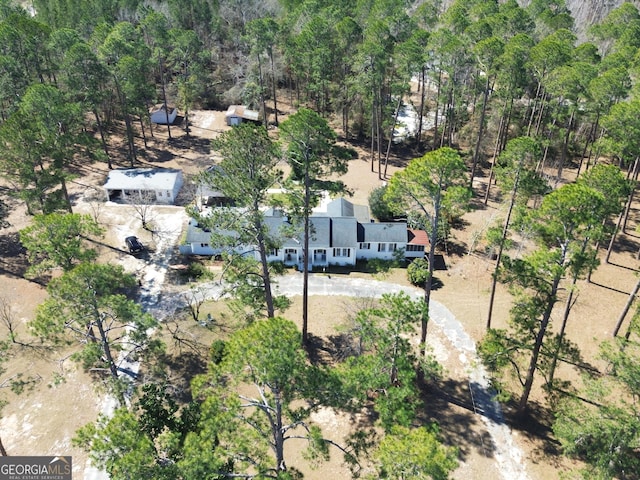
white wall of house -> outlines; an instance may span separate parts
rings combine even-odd
[[[300,248],[286,247],[281,249],[282,256],[281,260],[287,265],[296,265],[302,261],[302,249]]]
[[[326,266],[330,265],[349,266],[355,265],[357,260],[367,260],[374,259],[393,260],[399,251],[405,250],[405,258],[424,258],[424,250],[406,252],[406,244],[400,243],[372,242],[370,243],[360,243],[357,248],[351,247],[310,247],[310,258],[312,266]],[[269,262],[281,262],[289,266],[302,264],[303,258],[302,248],[290,247],[282,247],[268,252],[267,258]],[[215,249],[208,243],[191,242],[189,246],[191,251],[183,252],[198,255],[217,255],[221,254],[221,249]],[[254,250],[255,258],[259,260],[259,253],[253,249],[247,248],[241,253],[247,253]]]
[[[277,248],[279,249],[274,249],[269,252],[267,252],[267,260],[270,262],[284,262],[284,249],[282,248]],[[259,252],[256,252],[257,258],[259,257]]]
[[[328,263],[331,265],[347,266],[351,266],[355,265],[356,261],[356,248],[350,247],[335,247],[327,249],[328,255]]]
[[[181,253],[186,254],[209,256],[221,255],[224,251],[222,248],[214,247],[209,243],[203,242],[192,242],[180,246]],[[259,259],[258,253],[252,247],[248,247],[244,248],[238,248],[234,251],[239,254],[249,254],[255,252],[256,259]]]
[[[199,243],[193,242],[189,244],[191,248],[191,254],[198,255],[202,255],[213,256],[221,254],[221,249],[215,249],[208,243]]]
[[[310,247],[310,254],[311,266],[321,267],[330,265],[347,266],[354,266],[357,260],[369,260],[374,259],[393,260],[399,251],[404,250],[405,258],[424,258],[424,250],[416,251],[406,251],[407,244],[402,243],[373,242],[369,243],[360,243],[357,248],[351,247]],[[282,247],[268,252],[267,258],[269,262],[282,262],[287,266],[301,265],[303,260],[303,253],[302,248],[292,247]],[[182,248],[183,252],[198,255],[217,255],[221,254],[221,249],[215,249],[208,243],[193,242],[186,245],[190,248]],[[246,248],[240,253],[247,253],[253,250],[256,259],[259,259],[259,254],[256,249]]]
[[[356,249],[352,247],[310,247],[310,267],[322,267],[330,265],[349,266],[355,265],[356,261]],[[279,261],[289,266],[298,266],[302,267],[303,257],[303,248],[283,247],[268,253],[268,262]]]
[[[360,260],[381,259],[386,260],[393,260],[397,250],[405,249],[407,243],[400,243],[396,242],[392,243],[380,242],[363,242],[358,245],[357,254],[357,259]]]

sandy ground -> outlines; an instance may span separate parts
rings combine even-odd
[[[78,369],[67,357],[70,352],[43,353],[29,347],[16,348],[5,377],[22,372],[37,379],[32,390],[16,396],[9,392],[4,395],[9,402],[1,414],[0,434],[9,453],[15,455],[42,454],[69,454],[74,456],[74,478],[81,478],[87,455],[69,445],[76,428],[96,418],[103,400],[100,391],[91,386],[90,378]],[[443,284],[433,294],[433,298],[446,306],[464,326],[467,333],[476,341],[482,337],[485,329],[492,263],[482,250],[482,243],[476,240],[492,221],[501,217],[501,206],[492,199],[486,207],[481,205],[464,216],[465,227],[453,231],[449,250],[445,256],[447,269],[438,271],[436,276]],[[592,283],[579,282],[578,299],[569,322],[568,335],[580,347],[585,358],[597,365],[595,358],[599,342],[610,337],[618,317],[636,280],[638,239],[634,233],[622,236],[609,264],[604,264],[593,274]],[[459,358],[449,354],[451,350],[448,340],[433,329],[433,345],[446,367],[445,378],[439,388],[448,396],[434,395],[427,415],[439,421],[444,438],[461,450],[461,466],[454,474],[454,478],[487,478],[494,471],[496,459],[481,417],[468,409],[469,393],[467,372]],[[124,250],[123,239],[127,234],[138,234],[145,243],[153,248],[159,241],[140,228],[133,215],[121,206],[104,205],[99,195],[107,170],[101,165],[78,167],[79,178],[70,185],[77,209],[96,215],[108,229],[106,237],[95,242],[104,260],[123,264],[132,271],[144,271],[144,264],[132,259]],[[173,141],[168,141],[165,127],[156,128],[155,138],[141,154],[143,164],[181,168],[187,173],[195,173],[212,162],[207,140],[225,129],[223,112],[194,112],[191,118],[193,140],[187,140],[179,127],[172,127]],[[0,230],[0,294],[11,300],[15,317],[23,326],[33,315],[35,307],[47,296],[42,285],[23,279],[25,257],[17,245],[15,232],[29,223],[21,204],[14,203],[9,217],[10,227]],[[553,455],[555,446],[545,436],[547,431],[534,438],[515,429],[513,439],[524,452],[523,462],[531,479],[557,479],[572,464]],[[343,179],[354,192],[353,202],[366,204],[369,192],[384,181],[372,167],[362,150],[361,157],[351,161],[349,171]],[[345,314],[345,303],[334,300],[328,303],[323,297],[315,297],[310,301],[315,335],[325,335],[333,331],[333,320]],[[510,299],[505,287],[499,286],[493,326],[506,326]],[[309,472],[307,478],[326,477],[327,473],[344,478],[339,462],[332,462],[315,472]],[[348,427],[343,422],[324,412],[326,425]],[[388,281],[406,282],[403,271],[392,273]],[[576,372],[564,366],[560,371],[564,378],[575,379]],[[395,157],[388,174],[401,167],[405,159]],[[286,316],[299,319],[299,304],[295,303]],[[628,233],[635,230],[637,211],[634,207]],[[476,185],[479,192],[485,186],[486,179],[480,176]],[[158,210],[158,215],[171,215],[172,207]],[[177,217],[172,221],[177,229],[181,220]],[[574,171],[567,169],[567,176],[575,175]]]

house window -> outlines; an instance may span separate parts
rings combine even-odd
[[[163,192],[159,190],[157,193],[158,195],[158,197],[162,197],[163,196]]]
[[[370,243],[360,243],[360,249],[363,250],[369,250],[371,247]]]
[[[388,247],[388,251],[391,252],[395,251],[397,247],[397,244],[395,243],[390,243]]]
[[[349,257],[350,255],[350,249],[348,248],[334,248],[333,251],[333,256],[336,257]]]
[[[406,251],[409,252],[420,252],[424,251],[424,247],[423,245],[419,245],[409,244],[408,246],[407,244]]]
[[[313,261],[316,262],[326,262],[326,250],[324,249],[318,249],[313,252]]]
[[[207,247],[210,245],[207,243],[201,243],[201,247]]]
[[[278,249],[276,248],[274,248],[269,250],[269,256],[278,256]]]
[[[378,252],[386,252],[386,246],[388,246],[384,243],[380,243],[379,245],[378,243]]]

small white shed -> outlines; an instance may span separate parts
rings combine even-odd
[[[173,124],[177,117],[177,109],[169,107],[163,104],[154,106],[150,114],[150,119],[152,123],[164,125],[169,124]]]
[[[133,203],[153,203],[174,204],[183,182],[183,176],[181,170],[171,169],[135,168],[113,170],[109,172],[107,180],[104,186],[108,201],[119,201]]]

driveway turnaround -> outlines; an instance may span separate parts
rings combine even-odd
[[[475,342],[466,332],[463,326],[446,307],[437,301],[430,300],[430,321],[431,328],[439,328],[457,352],[459,361],[463,364],[468,375],[468,383],[475,414],[479,416],[486,427],[492,441],[492,452],[500,476],[506,480],[530,480],[526,470],[521,449],[515,444],[511,431],[504,419],[499,403],[493,400],[494,393],[491,387],[488,375],[477,354]],[[342,296],[372,298],[378,298],[387,293],[398,293],[403,291],[416,300],[423,298],[424,292],[420,289],[371,279],[351,278],[334,275],[311,273],[309,277],[309,296]],[[297,272],[275,278],[274,294],[291,297],[302,295],[303,275]],[[198,294],[208,299],[219,299],[224,293],[220,283],[198,284]],[[158,315],[162,314],[166,315],[180,306],[175,297],[164,297],[159,308],[151,308],[151,313]]]

